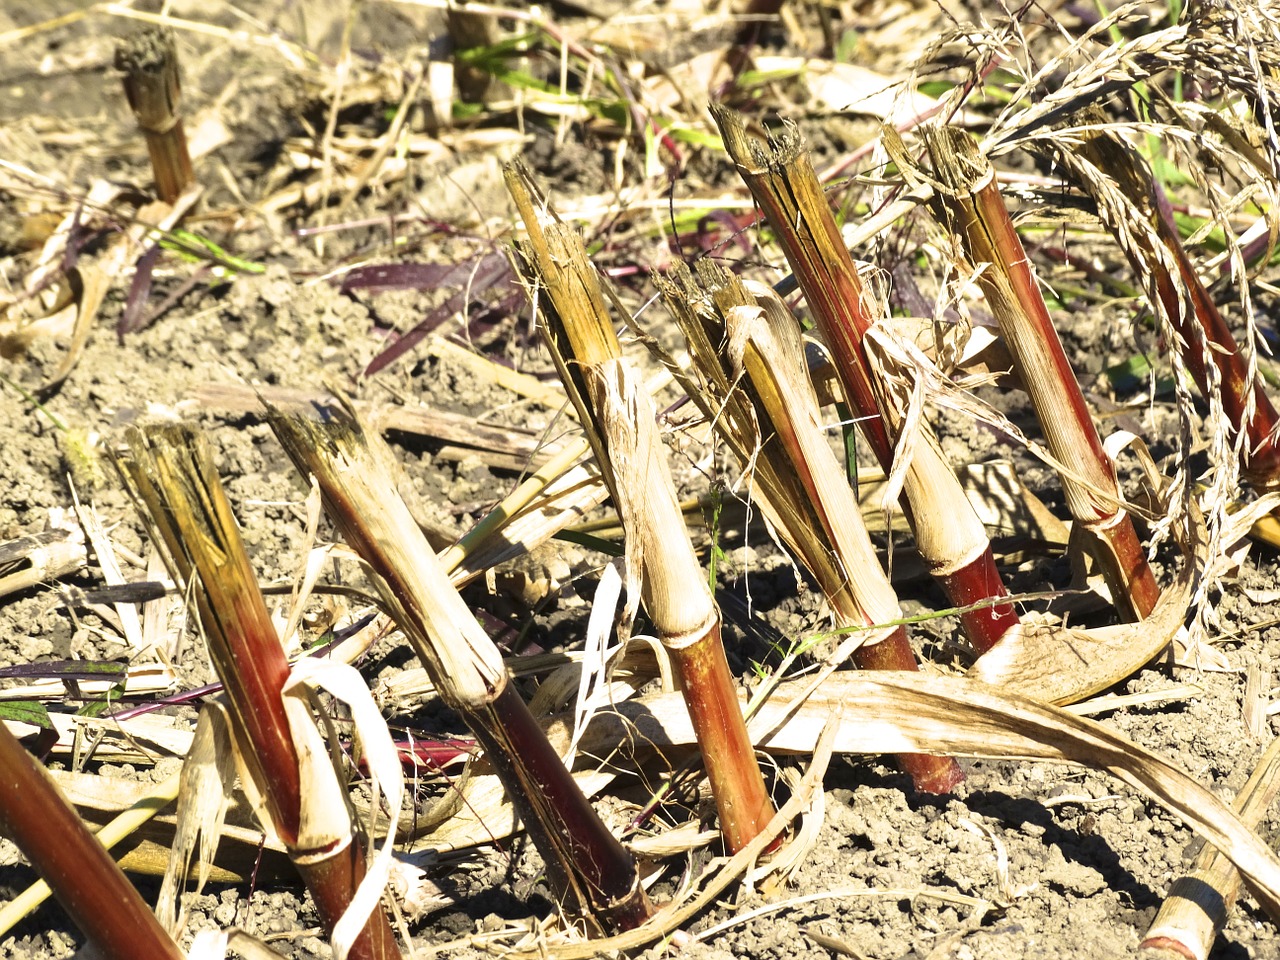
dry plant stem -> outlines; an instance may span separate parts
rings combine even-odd
[[[1141,960],[1160,960],[1167,957],[1189,960],[1206,960],[1216,938],[1238,898],[1242,884],[1240,874],[1227,858],[1214,847],[1206,845],[1197,857],[1191,872],[1176,879],[1139,949]],[[1268,813],[1280,792],[1280,737],[1272,742],[1233,804],[1233,808],[1247,828],[1255,829]]]
[[[455,51],[494,46],[502,37],[496,18],[487,13],[478,14],[468,11],[465,2],[455,5],[449,5],[446,12],[446,19],[449,35]],[[464,63],[460,59],[454,61],[455,80],[462,101],[468,103],[483,103],[509,93],[507,87],[490,72],[478,66]]]
[[[1229,423],[1246,431],[1248,441],[1241,450],[1242,473],[1250,482],[1265,489],[1280,487],[1280,448],[1276,437],[1280,417],[1256,374],[1252,375],[1244,354],[1186,252],[1165,196],[1145,163],[1132,149],[1110,134],[1101,132],[1087,138],[1079,150],[1098,170],[1116,182],[1127,200],[1137,208],[1150,230],[1127,229],[1139,246],[1121,243],[1136,276],[1152,275],[1161,307],[1177,336],[1177,346],[1201,393],[1207,397],[1211,388],[1206,365],[1206,353],[1219,374],[1221,401]],[[1169,262],[1176,266],[1176,274],[1169,269]],[[1119,225],[1110,223],[1113,233]]]
[[[0,832],[12,839],[48,884],[68,914],[107,960],[132,960],[139,957],[178,960],[184,956],[107,851],[65,799],[42,766],[30,756],[4,724],[0,722]]]
[[[249,746],[242,758],[262,795],[275,829],[316,902],[326,929],[331,931],[346,910],[367,868],[363,844],[347,835],[351,842],[327,841],[320,848],[308,848],[311,835],[302,822],[303,792],[314,787],[301,781],[300,764],[282,694],[290,669],[203,436],[181,424],[130,432],[130,456],[120,464],[162,536],[175,581],[190,586],[216,672],[224,684],[238,741]],[[401,956],[386,915],[380,907],[373,912],[348,954],[355,960],[384,960]]]
[[[728,152],[778,237],[830,353],[845,396],[858,413],[863,432],[885,472],[891,472],[895,452],[866,359],[863,339],[872,322],[867,295],[813,169],[796,133],[788,131],[767,150],[749,139],[739,116],[721,108],[712,108]],[[969,505],[959,481],[929,437],[918,444],[905,480],[903,509],[915,533],[919,552],[957,607],[1007,596],[984,529]],[[1012,603],[996,604],[962,614],[966,635],[980,653],[992,648],[1019,619]]]
[[[328,407],[324,423],[307,414],[289,415],[270,409],[271,426],[298,469],[317,478],[330,516],[376,575],[377,586],[445,702],[461,714],[483,745],[542,856],[557,893],[605,929],[630,929],[652,912],[631,856],[601,822],[516,691],[498,652],[454,587],[396,489],[395,481],[375,456],[350,412]]]
[[[1068,507],[1074,519],[1092,536],[1094,550],[1116,601],[1131,618],[1143,619],[1153,610],[1160,593],[1129,514],[1119,505],[1120,497],[1114,466],[1105,452],[1077,380],[1054,327],[1026,253],[1010,219],[991,166],[967,134],[947,127],[921,128],[940,186],[934,198],[941,217],[963,241],[966,256],[979,270],[977,280],[997,321],[1016,369],[1032,401],[1051,454],[1071,472],[1061,476]]]
[[[642,602],[670,655],[694,725],[728,849],[735,853],[747,845],[769,821],[773,810],[737,698],[736,689],[722,643],[719,614],[689,539],[671,476],[654,426],[655,414],[647,396],[620,359],[593,366],[588,377],[599,422],[613,464],[631,569],[640,570]]]
[[[743,282],[712,260],[697,263],[697,278],[681,264],[661,286],[665,301],[685,337],[696,375],[683,378],[685,389],[738,459],[750,484],[752,498],[784,543],[812,573],[832,607],[838,628],[856,628],[857,633],[841,641],[838,649],[848,649],[868,667],[901,665],[910,670],[917,666],[903,627],[877,627],[901,619],[897,597],[881,567],[845,472],[824,438],[819,403],[807,371],[798,323],[773,291],[758,299],[750,294]],[[920,788],[941,793],[961,781],[958,765],[947,759],[909,756],[899,758]]]
[[[115,53],[115,66],[124,72],[124,88],[129,104],[146,139],[158,195],[164,202],[172,204],[195,181],[180,110],[181,91],[176,49],[171,31],[158,27],[142,30],[120,44]]]
[[[540,312],[549,339],[581,370],[596,429],[598,447],[625,530],[629,571],[639,576],[643,603],[672,659],[695,729],[728,849],[736,854],[769,823],[773,810],[737,698],[736,687],[727,662],[720,631],[720,616],[691,544],[655,422],[656,412],[637,375],[623,359],[598,277],[575,230],[534,208],[531,184],[521,172],[511,170],[507,182],[525,219],[529,240],[520,246],[522,272],[530,287],[545,286],[551,303]]]
[[[836,557],[834,568],[820,562],[809,563],[843,626],[869,627],[902,619],[897,597],[882,569],[862,519],[857,500],[823,435],[819,403],[807,370],[799,327],[781,299],[767,289],[755,303],[741,286],[722,283],[716,299],[725,316],[730,354],[740,358],[763,425],[780,443]],[[853,655],[859,668],[878,670],[916,670],[918,665],[904,626],[896,626],[856,648]],[[935,793],[947,792],[964,779],[957,763],[951,758],[904,754],[897,757],[919,790]]]

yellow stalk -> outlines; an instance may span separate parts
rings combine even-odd
[[[642,601],[674,663],[694,723],[727,846],[733,853],[746,847],[767,824],[773,812],[742,714],[737,707],[736,692],[721,640],[719,614],[689,539],[663,448],[654,423],[656,414],[649,396],[622,356],[599,279],[576,232],[556,220],[544,203],[537,209],[533,184],[521,170],[508,169],[507,180],[530,237],[518,248],[521,274],[538,299],[543,330],[582,423],[592,428],[588,434],[624,525],[628,576],[639,583]]]

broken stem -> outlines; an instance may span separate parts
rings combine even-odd
[[[740,116],[718,106],[712,110],[728,151],[783,248],[830,354],[844,395],[858,413],[860,427],[886,474],[892,472],[899,427],[881,406],[863,341],[880,309],[873,303],[843,242],[831,209],[798,135],[789,129],[765,147],[749,139]],[[903,486],[903,510],[914,532],[920,554],[956,606],[969,608],[960,616],[967,636],[980,653],[992,648],[1019,619],[1011,602],[972,608],[974,601],[1003,598],[1008,595],[994,561],[984,528],[971,507],[953,470],[942,456],[927,424],[922,424]]]
[[[673,661],[694,725],[728,849],[737,853],[769,823],[773,810],[737,698],[721,637],[719,613],[689,538],[655,420],[657,414],[637,374],[622,357],[600,282],[578,234],[545,209],[534,209],[535,188],[525,172],[513,168],[508,171],[507,183],[525,220],[529,239],[518,247],[520,272],[530,290],[547,289],[549,303],[543,302],[539,318],[560,370],[578,374],[564,378],[567,391],[583,393],[574,403],[593,414],[581,421],[593,424],[593,445],[624,526],[629,574],[638,576],[642,601]]]
[[[377,456],[349,408],[324,407],[322,422],[309,413],[287,414],[269,407],[269,423],[298,469],[317,478],[328,512],[354,550],[365,560],[391,613],[420,658],[443,701],[459,713],[482,744],[541,855],[558,896],[605,930],[626,930],[644,921],[652,910],[631,856],[598,817],[518,694],[499,653],[452,584],[400,494],[384,460]]]
[[[172,32],[161,27],[153,27],[140,32],[122,42],[115,52],[115,66],[124,72],[123,84],[128,102],[146,139],[158,196],[166,203],[173,204],[195,179],[180,111],[181,93],[177,54]]]

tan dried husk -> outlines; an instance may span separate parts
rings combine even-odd
[[[689,542],[687,528],[657,429],[652,403],[625,359],[618,359],[585,366],[584,376],[614,475],[618,507],[627,530],[625,541],[628,571],[642,571],[642,591],[646,610],[668,646],[677,648],[701,641],[718,619],[707,581]]]
[[[891,338],[890,321],[883,311],[884,296],[867,296],[867,303],[877,316],[864,341],[866,359],[873,372],[871,380],[887,430],[895,445],[894,460],[883,495],[886,514],[898,500],[900,492],[905,492],[913,514],[916,545],[930,572],[936,575],[951,575],[981,557],[991,545],[985,529],[974,509],[954,509],[957,502],[969,503],[957,474],[941,450],[940,442],[926,419],[922,386],[904,377],[873,350],[875,334],[882,329]]]
[[[857,501],[844,472],[826,442],[817,398],[809,378],[798,324],[777,295],[754,290],[756,306],[743,305],[726,310],[727,354],[735,372],[748,377],[793,464],[838,564],[843,580],[824,584],[828,598],[846,625],[886,624],[902,618],[895,591],[887,579],[863,523]]]
[[[156,907],[157,918],[172,934],[185,929],[187,900],[179,903],[179,881],[188,877],[193,854],[199,841],[198,869],[194,893],[199,894],[208,880],[226,814],[230,806],[235,774],[235,750],[226,716],[220,706],[211,704],[201,711],[192,743],[183,763],[177,813],[177,824]]]

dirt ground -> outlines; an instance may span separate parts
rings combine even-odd
[[[215,34],[178,29],[188,119],[223,142],[195,163],[206,193],[188,227],[265,270],[219,275],[167,252],[156,260],[143,329],[117,337],[116,323],[134,301],[132,261],[121,267],[64,383],[34,399],[71,350],[68,332],[38,337],[0,361],[0,542],[38,532],[72,500],[67,477],[82,430],[116,441],[129,423],[182,414],[206,428],[262,583],[289,583],[304,558],[306,489],[265,425],[198,392],[211,383],[316,390],[333,384],[370,403],[421,406],[532,439],[557,426],[557,409],[519,398],[433,339],[542,378],[551,371],[511,275],[450,302],[476,276],[374,287],[342,282],[352,268],[383,263],[457,265],[502,252],[516,217],[502,187],[501,163],[522,154],[562,211],[584,211],[583,224],[632,310],[653,295],[648,270],[670,263],[664,160],[602,117],[505,109],[442,131],[431,119],[427,81],[405,126],[423,145],[399,149],[347,198],[351,179],[286,204],[285,191],[318,183],[325,124],[337,122],[330,164],[358,177],[417,69],[446,54],[440,11],[402,3],[352,7],[345,109],[329,117],[348,5],[276,1],[248,12],[218,4],[174,3],[165,12],[220,27]],[[1008,761],[965,761],[966,781],[947,797],[921,795],[886,761],[837,757],[826,779],[821,836],[789,885],[773,893],[728,897],[687,925],[694,957],[1085,960],[1132,955],[1168,889],[1199,848],[1184,824],[1105,773],[1080,767]],[[87,3],[0,4],[0,156],[7,165],[0,198],[0,252],[9,289],[20,289],[39,244],[98,180],[123,188],[100,212],[84,208],[84,262],[105,262],[138,192],[150,189],[149,166],[112,65],[115,40],[141,25]],[[1120,685],[1119,694],[1173,690],[1168,699],[1099,714],[1100,722],[1169,760],[1229,803],[1251,772],[1274,728],[1267,718],[1252,736],[1244,718],[1246,672],[1259,669],[1269,692],[1270,665],[1280,659],[1275,553],[1255,544],[1211,601],[1222,669],[1147,668]],[[433,858],[428,841],[415,851],[448,898],[410,928],[418,954],[483,955],[472,935],[517,928],[553,911],[536,857],[520,840]],[[823,628],[820,596],[779,558],[764,531],[728,529],[719,589],[733,623],[731,661],[744,678],[768,652],[762,629],[792,641]],[[1118,424],[1146,438],[1159,456],[1177,450],[1173,395],[1113,387],[1100,372],[1135,355],[1134,306],[1128,302],[1070,307],[1059,313],[1063,337],[1107,430]],[[117,627],[96,610],[68,603],[66,588],[92,590],[104,582],[95,559],[62,579],[0,599],[0,667],[64,659],[113,660],[126,655]],[[487,451],[448,435],[388,435],[430,522],[457,536],[518,482],[520,446]],[[289,957],[329,956],[313,907],[297,885],[276,879],[210,886],[191,906],[190,928],[241,926]],[[601,553],[557,543],[533,567],[565,582],[560,593],[531,612],[508,594],[468,593],[507,638],[532,618],[526,648],[567,649],[580,641]],[[937,418],[948,454],[966,461],[1005,459],[1053,511],[1066,516],[1056,479],[1031,456],[950,413]],[[71,957],[85,941],[58,906],[46,904],[0,940],[2,958]],[[130,580],[146,577],[129,559],[145,552],[137,515],[115,481],[82,479],[78,491],[110,528]],[[1276,925],[1246,896],[1213,949],[1214,960],[1280,956]],[[946,20],[930,5],[858,3],[825,7],[849,29],[880,37],[889,18],[917,31]],[[686,144],[687,161],[673,196],[728,196],[733,172],[724,154]],[[1015,590],[1065,588],[1072,572],[1061,550],[1028,551],[1003,560]],[[859,143],[859,122],[796,105],[793,111],[820,162]],[[949,669],[959,664],[957,619],[943,616],[913,631],[920,650]],[[429,338],[373,376],[363,371],[399,335],[434,313],[443,320]],[[187,631],[171,664],[180,690],[210,682],[213,673]],[[683,450],[682,496],[705,493],[708,476],[732,479],[728,466]],[[464,733],[454,717],[430,705],[396,711],[395,721],[425,733]],[[372,684],[414,665],[405,647],[384,643],[360,667]],[[0,841],[0,902],[35,879],[11,843]],[[776,250],[740,252],[732,242],[723,248],[769,282],[782,277]],[[899,584],[908,613],[943,607],[941,592],[917,579]],[[92,761],[87,771],[148,781],[170,767]],[[615,14],[575,3],[554,10],[571,34],[588,14]],[[621,783],[600,801],[605,809],[643,799],[643,788]],[[670,894],[688,864],[673,857],[655,891]],[[769,53],[802,56],[790,32],[774,31]],[[912,53],[907,42],[866,56],[884,67]],[[25,35],[9,33],[59,14],[85,16]],[[662,339],[673,330],[654,305],[641,316]],[[716,241],[743,204],[702,227]],[[1018,422],[1032,422],[1024,403],[1002,400]],[[1259,829],[1269,840],[1280,824],[1272,814]],[[154,899],[158,880],[140,877],[141,890]],[[189,725],[191,707],[165,711]]]

